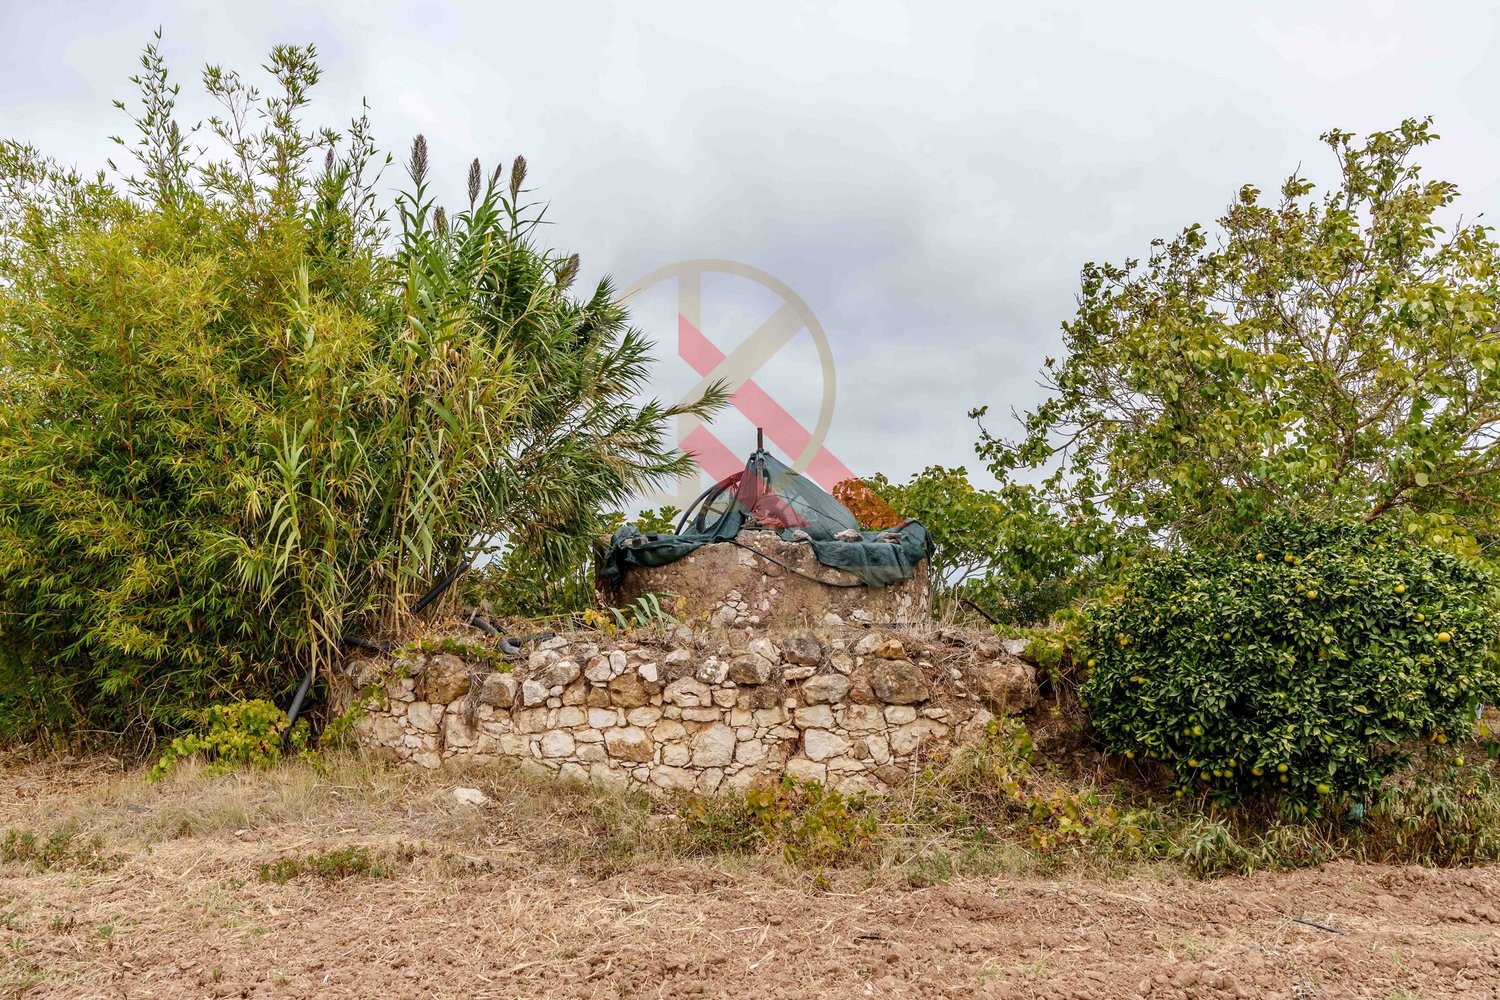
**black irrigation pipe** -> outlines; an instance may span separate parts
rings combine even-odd
[[[473,557],[465,559],[437,583],[411,607],[412,614],[419,613],[441,596],[465,572],[472,566]],[[305,700],[314,679],[315,666],[310,664],[287,712],[287,737],[300,714]],[[368,640],[358,637],[341,637],[341,644],[374,651],[387,652],[392,648],[390,644]]]

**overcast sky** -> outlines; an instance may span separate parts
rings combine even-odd
[[[1431,113],[1443,140],[1425,154],[1429,174],[1458,182],[1466,216],[1495,210],[1500,199],[1500,59],[1494,10],[1475,4],[1241,4],[1032,4],[1033,10],[855,0],[834,4],[604,4],[48,2],[1,3],[0,135],[30,141],[62,161],[100,167],[125,124],[109,101],[128,98],[139,51],[157,25],[184,90],[184,118],[200,118],[210,109],[188,95],[204,62],[253,70],[275,42],[316,42],[326,74],[316,93],[318,114],[336,124],[367,98],[378,137],[400,152],[420,130],[456,204],[468,161],[527,156],[537,194],[551,203],[552,242],[582,254],[586,281],[609,273],[624,287],[657,268],[696,257],[740,260],[781,280],[806,302],[826,330],[838,376],[828,448],[853,471],[903,477],[931,463],[976,466],[969,408],[988,403],[993,415],[1037,401],[1036,369],[1060,347],[1059,324],[1071,314],[1081,264],[1145,254],[1150,239],[1217,216],[1243,182],[1270,188],[1299,165],[1314,180],[1330,180],[1333,163],[1317,136],[1331,127],[1367,132]],[[704,334],[728,354],[778,305],[766,290],[731,280],[704,283]],[[801,332],[762,370],[756,382],[811,427],[824,389],[809,333]],[[663,285],[639,299],[636,320],[661,346],[660,393],[672,397],[697,379],[677,355],[675,292]],[[733,415],[719,420],[718,435],[736,451],[748,450],[752,425]]]

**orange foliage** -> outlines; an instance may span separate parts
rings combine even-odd
[[[851,478],[834,485],[832,495],[853,513],[861,527],[866,530],[893,528],[905,520],[883,500],[867,482],[857,478]]]

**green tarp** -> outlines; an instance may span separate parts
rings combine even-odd
[[[917,563],[930,557],[934,548],[929,534],[920,523],[911,520],[891,529],[861,532],[849,510],[802,475],[796,474],[761,449],[752,455],[744,472],[717,484],[686,512],[676,534],[644,535],[632,524],[617,530],[601,560],[601,576],[608,581],[621,582],[632,567],[654,567],[674,562],[704,545],[722,542],[734,543],[741,529],[773,530],[785,541],[810,545],[820,564],[851,573],[867,586],[881,587],[913,577]]]

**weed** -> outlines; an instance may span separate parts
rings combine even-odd
[[[351,846],[299,857],[286,856],[269,863],[262,863],[256,868],[259,881],[283,884],[302,877],[314,877],[330,882],[354,878],[384,879],[393,876],[399,864],[395,858],[378,854],[365,847]]]
[[[696,797],[687,800],[680,810],[690,849],[711,852],[739,852],[761,849],[780,854],[787,862],[800,866],[815,867],[845,863],[861,858],[869,849],[879,828],[875,809],[862,795],[848,796],[826,789],[816,782],[802,781],[786,776],[777,784],[752,787],[744,796]]]
[[[42,871],[77,869],[101,871],[114,867],[122,860],[121,856],[105,855],[102,837],[82,838],[74,826],[67,825],[42,838],[32,831],[18,828],[9,830],[0,844],[0,862],[30,864]]]

